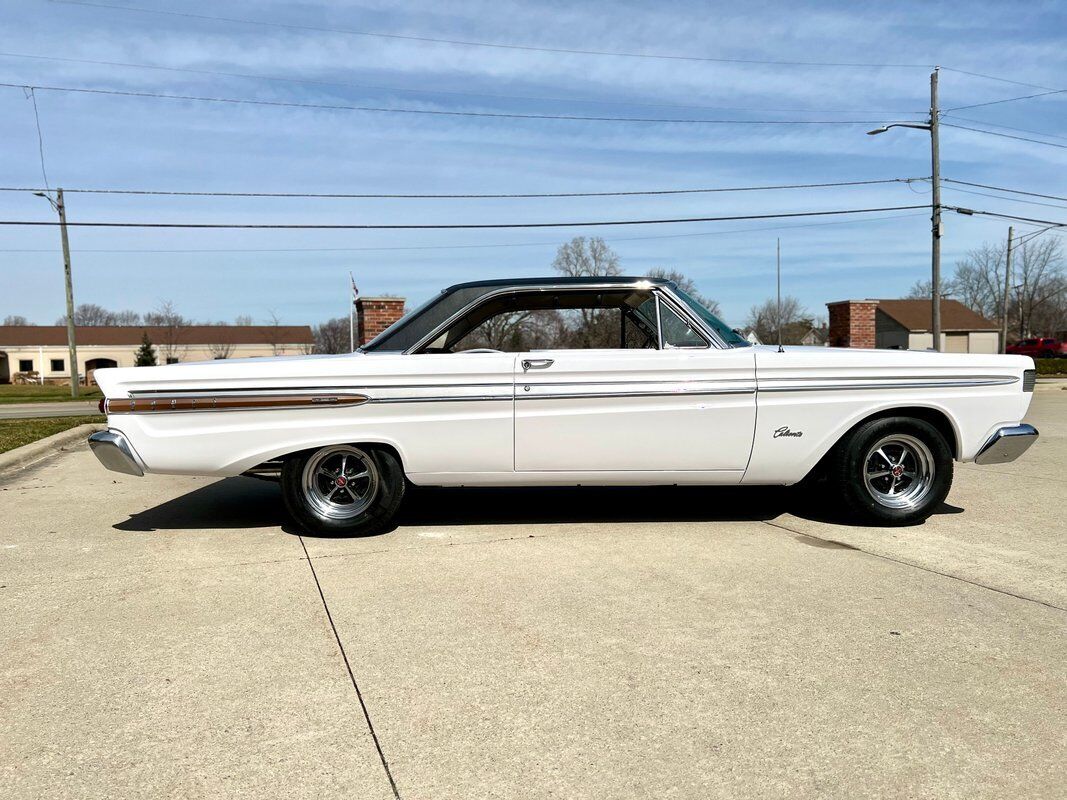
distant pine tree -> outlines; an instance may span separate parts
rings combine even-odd
[[[154,348],[148,336],[147,332],[144,331],[141,344],[135,355],[135,366],[139,367],[146,366],[156,366],[157,362]]]

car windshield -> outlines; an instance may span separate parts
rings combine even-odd
[[[674,291],[705,324],[716,332],[729,347],[743,347],[750,346],[750,342],[728,326],[702,304],[683,290],[675,287]]]

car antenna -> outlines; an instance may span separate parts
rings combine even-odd
[[[777,319],[778,337],[778,353],[785,353],[782,343],[782,324],[781,313],[782,309],[781,300],[781,253],[780,238],[776,239],[776,264],[777,286],[777,311],[776,315]]]

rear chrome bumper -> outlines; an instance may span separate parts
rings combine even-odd
[[[103,466],[110,470],[139,477],[144,475],[144,468],[125,436],[120,432],[112,430],[93,433],[88,440],[90,448]]]
[[[979,451],[974,460],[977,464],[982,465],[1004,463],[1014,461],[1026,451],[1038,438],[1038,431],[1032,426],[1025,423],[1013,426],[1001,428],[992,435]]]

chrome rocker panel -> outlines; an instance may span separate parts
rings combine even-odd
[[[122,433],[112,430],[94,432],[88,439],[89,447],[103,466],[109,470],[140,477],[144,476],[144,470],[131,445]]]
[[[1021,424],[1013,426],[1000,428],[992,435],[979,451],[974,459],[976,464],[983,465],[1005,463],[1014,461],[1033,445],[1039,435],[1038,431],[1032,426],[1028,424]]]

